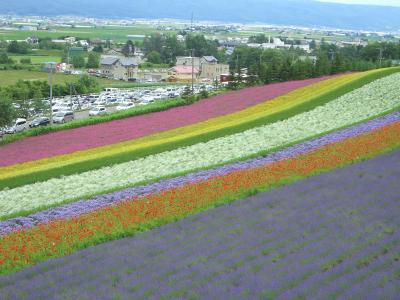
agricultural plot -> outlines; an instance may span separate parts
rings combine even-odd
[[[39,38],[48,38],[57,39],[61,37],[70,36],[78,37],[82,39],[101,39],[105,40],[109,39],[118,42],[125,43],[128,39],[135,40],[135,38],[136,37],[127,37],[131,35],[149,35],[152,33],[160,32],[156,28],[145,25],[138,25],[133,27],[111,26],[105,26],[93,28],[70,28],[56,27],[54,32],[43,30],[34,31],[34,35]],[[5,30],[0,30],[0,38],[8,40],[24,40],[33,35],[32,31],[17,30],[13,31]],[[141,40],[144,38],[136,38],[137,39]]]
[[[399,67],[318,79],[275,84],[217,96],[185,107],[28,138],[0,147],[0,293],[10,299],[39,298],[88,298],[127,299],[168,298],[323,299],[375,298],[389,299],[399,293],[399,265],[398,204],[400,165],[400,78]]]
[[[336,299],[395,299],[400,292],[399,263],[400,238],[397,230],[400,225],[398,216],[400,212],[398,203],[400,167],[400,152],[398,151],[290,185],[235,202],[137,236],[93,247],[62,258],[43,263],[15,274],[0,278],[0,293],[8,299],[51,298],[56,297],[88,299],[164,299],[191,298],[292,299],[297,298]]]
[[[50,56],[32,55],[13,55],[8,57],[19,63],[21,59],[30,59],[32,64],[40,65],[46,62],[55,62],[60,63],[61,61],[61,55],[59,56]]]
[[[152,155],[125,163],[115,165],[101,169],[63,177],[6,190],[0,191],[0,217],[7,213],[16,214],[23,210],[33,210],[44,205],[53,205],[58,203],[75,201],[81,198],[139,184],[148,181],[155,181],[163,178],[191,172],[201,169],[205,169],[269,152],[325,133],[345,127],[391,110],[399,106],[400,102],[400,95],[397,88],[392,82],[400,82],[400,74],[395,74],[383,78],[307,112],[302,113],[288,119],[268,125],[251,129],[240,133],[189,146],[158,154]]]
[[[0,70],[0,86],[2,87],[11,85],[16,84],[18,80],[35,81],[35,80],[48,81],[49,79],[48,74],[44,72],[35,71],[19,70]],[[80,75],[72,75],[58,74],[54,74],[53,82],[56,84],[61,84],[74,82],[79,79]],[[116,85],[120,84],[120,81],[110,80],[101,78],[99,81],[100,85],[105,86]]]
[[[215,117],[232,113],[257,104],[310,84],[318,82],[326,78],[280,83],[261,87],[249,88],[233,93],[233,92],[202,100],[192,105],[173,109],[166,111],[109,122],[65,131],[52,133],[44,136],[33,137],[0,147],[0,167],[69,153],[112,144],[171,129],[203,121]],[[56,143],[60,147],[49,147],[49,143]],[[18,155],[14,152],[19,148]],[[63,144],[66,139],[69,143]]]
[[[2,168],[2,173],[0,177],[0,188],[11,188],[56,177],[70,175],[143,158],[150,155],[156,155],[188,146],[195,146],[213,139],[218,142],[225,136],[236,134],[241,134],[248,129],[257,131],[255,127],[287,119],[332,101],[348,92],[386,75],[397,71],[396,68],[386,70],[347,75],[307,86],[296,90],[290,93],[239,112],[198,123],[124,142],[72,153],[55,157],[51,157]],[[394,105],[391,109],[395,109],[397,104],[396,99],[390,99]],[[8,156],[15,157],[14,150]],[[53,147],[46,147],[45,153]],[[82,145],[86,145],[90,138],[85,141]],[[394,73],[392,80],[397,81]],[[381,109],[387,104],[382,103]],[[378,109],[381,113],[385,112]]]
[[[318,138],[291,146],[265,156],[243,161],[237,162],[212,169],[188,174],[188,175],[162,180],[152,184],[121,190],[108,194],[98,196],[91,199],[78,201],[38,212],[22,218],[9,219],[0,223],[0,235],[4,235],[19,228],[29,228],[41,224],[45,224],[53,220],[70,218],[79,216],[113,204],[117,204],[125,199],[149,195],[153,193],[158,193],[173,188],[181,187],[192,182],[206,180],[215,176],[220,176],[228,174],[235,171],[259,167],[306,153],[324,146],[366,133],[400,121],[400,112],[396,112],[386,116],[342,130],[328,134]]]

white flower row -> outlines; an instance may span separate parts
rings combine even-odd
[[[378,80],[308,112],[302,113],[291,118],[268,125],[251,129],[244,132],[179,149],[150,156],[133,161],[79,174],[28,185],[0,192],[0,216],[40,207],[78,199],[87,196],[100,193],[112,189],[116,189],[148,180],[155,180],[161,177],[173,175],[180,172],[187,172],[201,168],[205,168],[235,160],[267,150],[312,137],[316,135],[361,121],[392,109],[400,104],[400,74],[398,73]]]

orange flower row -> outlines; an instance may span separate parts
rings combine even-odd
[[[300,156],[257,168],[237,171],[228,174],[165,191],[142,198],[137,198],[75,218],[57,221],[12,233],[0,239],[0,273],[6,273],[11,272],[46,259],[66,255],[80,249],[106,241],[123,237],[183,218],[191,214],[195,213],[245,197],[252,194],[295,181],[300,179],[366,159],[387,152],[400,146],[400,121],[368,133],[325,146],[306,154]]]

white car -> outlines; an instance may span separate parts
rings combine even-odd
[[[15,123],[10,126],[6,128],[5,129],[5,133],[10,134],[11,134],[15,133],[20,132],[26,129],[27,125],[27,120],[23,118],[18,118],[15,122]]]
[[[142,96],[141,102],[148,103],[154,102],[154,97],[152,96],[144,96],[143,98]]]
[[[99,107],[93,107],[89,112],[89,116],[97,116],[106,115],[107,113],[106,107],[102,106],[97,106]]]
[[[117,106],[116,109],[118,111],[125,110],[135,107],[135,104],[131,102],[127,102],[129,103],[122,103],[122,104]]]

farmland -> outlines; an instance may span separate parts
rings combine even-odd
[[[390,299],[399,293],[398,255],[400,247],[398,213],[400,138],[400,68],[386,69],[270,84],[222,94],[180,107],[79,127],[29,137],[0,146],[0,289],[0,293],[11,299],[64,297],[89,299],[208,298],[283,299],[379,298]]]
[[[394,297],[399,291],[397,268],[398,264],[399,236],[393,229],[399,227],[397,197],[400,191],[396,181],[399,175],[400,151],[392,153],[333,172],[308,179],[286,187],[238,201],[227,207],[220,207],[132,238],[123,239],[78,252],[68,257],[53,260],[0,280],[0,292],[12,299],[23,299],[29,295],[36,298],[50,298],[56,294],[68,298],[143,298],[164,296],[168,298],[183,297],[234,297],[238,295],[242,298],[275,297],[280,298],[317,296],[321,298],[355,296],[360,299],[368,295]],[[376,190],[371,194],[364,186]]]
[[[15,84],[19,80],[25,80],[29,81],[40,80],[49,81],[49,76],[47,73],[39,71],[17,70],[0,70],[0,87],[3,87]],[[74,82],[79,79],[80,75],[67,75],[59,73],[54,74],[53,81],[56,84],[62,84],[72,82]],[[121,86],[124,87],[128,87],[135,86],[135,84],[131,84],[124,82],[113,80],[103,79],[105,78],[100,78],[96,80],[98,80],[101,86],[106,87],[117,87]],[[44,58],[48,56],[42,56],[42,60],[49,61]]]
[[[126,42],[127,39],[135,39],[131,37],[129,38],[128,35],[148,35],[152,33],[158,32],[158,30],[152,26],[142,25],[129,27],[113,26],[103,26],[88,28],[68,28],[56,27],[54,31],[40,30],[33,33],[30,31],[17,30],[13,31],[4,30],[0,30],[0,39],[11,40],[23,40],[33,35],[39,38],[51,38],[56,39],[62,36],[72,36],[83,39],[109,39],[118,42]]]

